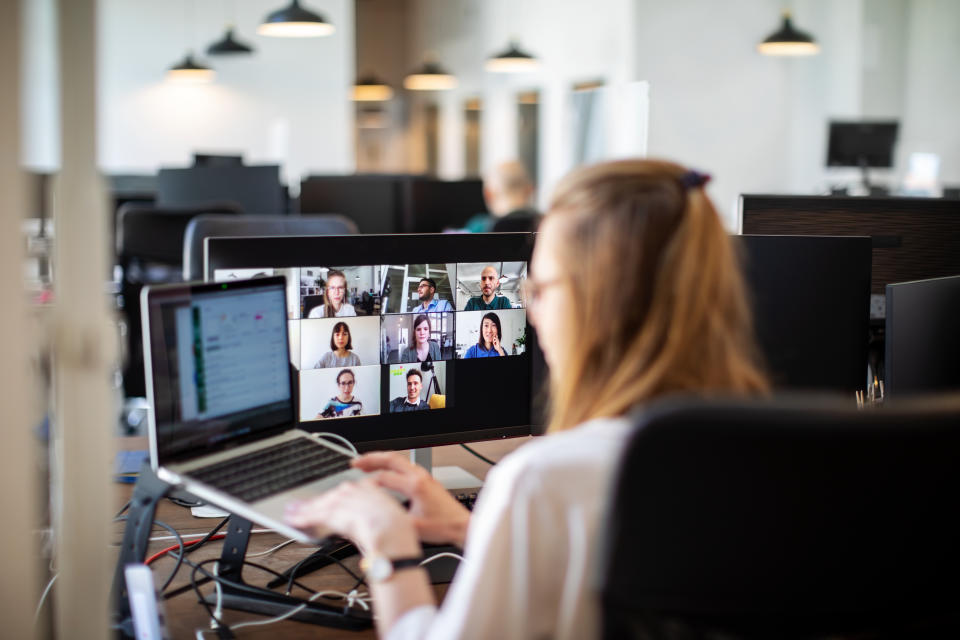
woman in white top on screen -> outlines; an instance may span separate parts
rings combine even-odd
[[[708,177],[667,162],[628,160],[579,169],[561,182],[539,231],[526,290],[528,310],[551,371],[549,433],[508,455],[490,471],[472,514],[464,509],[427,472],[394,453],[368,454],[353,461],[356,467],[379,474],[289,507],[288,522],[305,529],[322,523],[355,540],[372,566],[421,554],[420,541],[463,544],[466,556],[439,610],[423,569],[399,569],[384,580],[369,580],[381,636],[389,638],[591,638],[599,636],[599,602],[592,585],[599,535],[610,483],[631,423],[625,416],[635,408],[670,393],[750,394],[766,391],[767,381],[757,364],[744,285],[731,243],[702,187]],[[381,488],[398,491],[411,499],[409,512]]]
[[[311,309],[307,318],[343,317],[356,316],[355,307],[346,302],[346,277],[342,271],[333,269],[328,271],[326,285],[324,291],[324,303]]]

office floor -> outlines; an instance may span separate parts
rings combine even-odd
[[[209,615],[191,589],[164,602],[167,624],[171,638],[195,639],[197,629],[209,629]],[[373,630],[357,632],[313,625],[289,620],[284,620],[275,624],[238,629],[237,638],[274,638],[280,633],[286,638],[360,639],[376,637]],[[272,532],[251,534],[247,558],[281,573],[313,552],[311,547],[298,544],[290,544],[268,555],[252,557],[284,542],[285,538]],[[165,500],[158,507],[156,518],[174,527],[188,541],[208,532],[219,522],[219,518],[202,519],[193,517],[188,509]],[[434,465],[456,465],[483,479],[490,467],[457,445],[433,448]],[[330,566],[298,580],[309,588],[345,591],[353,586],[354,580],[339,567]],[[484,456],[497,460],[525,442],[528,438],[511,439],[478,443],[470,445]],[[176,562],[165,555],[151,564],[156,585],[160,587]],[[176,543],[165,529],[155,526],[152,535],[155,539],[148,548],[148,556]],[[191,555],[191,560],[197,562],[218,557],[222,550],[222,541],[213,541]],[[248,566],[243,573],[244,581],[254,585],[265,585],[273,576]],[[249,620],[265,620],[264,616],[244,612],[224,610],[224,619],[229,625]],[[185,566],[181,568],[167,591],[190,584],[190,568]],[[120,439],[121,448],[131,450],[141,449],[147,446],[145,437]],[[117,509],[128,500],[132,492],[133,485],[117,485]],[[346,566],[357,573],[359,557],[353,556],[345,561]],[[118,546],[123,534],[123,524],[117,523],[115,541]],[[446,585],[437,585],[436,590],[439,599],[446,592]],[[213,587],[207,585],[201,588],[204,594],[213,593]],[[216,633],[207,633],[204,637],[215,638]],[[307,595],[305,591],[299,590],[299,595]]]

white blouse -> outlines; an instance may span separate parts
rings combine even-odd
[[[577,640],[599,637],[599,601],[593,588],[600,526],[606,508],[611,479],[630,428],[626,419],[599,419],[570,430],[533,440],[504,458],[490,471],[471,517],[465,545],[465,557],[440,609],[423,606],[405,613],[388,632],[387,640],[435,640],[443,638],[551,638]]]

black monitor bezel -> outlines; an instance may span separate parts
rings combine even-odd
[[[899,122],[894,120],[885,121],[830,121],[828,127],[828,135],[826,155],[826,166],[833,168],[843,168],[860,167],[884,169],[893,168],[895,160],[894,152],[899,134]],[[852,161],[843,144],[848,142],[855,134],[863,138],[867,137],[865,128],[873,128],[872,134],[879,138],[882,133],[885,143],[889,142],[882,151],[880,160],[876,161],[872,154],[860,154],[866,161]]]
[[[339,266],[382,264],[505,261],[529,261],[535,239],[534,233],[490,233],[486,234],[391,234],[373,235],[206,238],[204,242],[204,277],[211,282],[217,269],[265,268],[280,269],[322,265]],[[363,439],[353,442],[359,450],[419,448],[521,436],[542,433],[542,426],[536,417],[542,414],[535,401],[530,410],[528,424],[498,425],[489,428],[453,429],[447,432],[389,438]],[[530,387],[534,395],[540,394],[546,375],[535,332],[531,328],[526,358],[529,367]],[[317,422],[299,423],[305,430],[318,430]],[[411,416],[401,414],[393,417],[402,420]],[[321,424],[335,430],[332,421]]]

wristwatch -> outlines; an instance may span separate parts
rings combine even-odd
[[[397,571],[408,568],[415,568],[420,566],[424,559],[422,556],[416,557],[410,557],[391,560],[390,558],[380,555],[372,555],[361,558],[360,566],[369,580],[377,583],[386,581]]]

